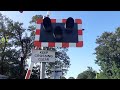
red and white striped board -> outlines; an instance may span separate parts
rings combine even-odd
[[[41,32],[40,28],[41,30],[41,24],[43,21],[43,19],[38,19],[36,23],[36,30],[34,44],[35,47],[65,47],[63,48],[68,47],[83,47],[83,37],[82,24],[82,20],[81,19],[77,19],[73,20],[76,21],[74,22],[78,24],[78,43],[72,43],[60,42],[62,43],[56,42],[41,42],[39,41],[40,35],[40,30]],[[54,23],[65,23],[67,19],[51,19],[51,22]]]
[[[31,62],[30,66],[27,71],[25,78],[26,79],[30,79],[31,73],[32,73],[32,69],[34,64],[34,62]]]

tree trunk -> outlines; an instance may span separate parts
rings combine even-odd
[[[23,79],[24,77],[24,59],[25,58],[21,57],[20,70],[20,79]]]

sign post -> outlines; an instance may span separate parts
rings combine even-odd
[[[40,72],[41,70],[40,75],[40,79],[44,79],[45,77],[45,62],[41,62],[41,68]]]

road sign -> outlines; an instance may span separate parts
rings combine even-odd
[[[55,62],[55,51],[41,50],[34,50],[33,48],[32,52],[31,61],[35,63],[42,62]]]
[[[50,74],[50,78],[53,79],[60,79],[61,76],[62,78],[62,69],[60,68],[55,68],[50,70],[53,72]]]

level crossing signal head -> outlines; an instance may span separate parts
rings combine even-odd
[[[66,19],[51,19],[48,17],[43,18],[45,19],[38,19],[37,21],[36,34],[35,39],[34,46],[45,47],[70,47],[71,44],[74,47],[79,47],[81,43],[81,47],[82,45],[82,31],[81,26],[82,22],[81,19],[74,19],[71,17],[70,17]],[[70,45],[67,44],[71,43],[70,44]]]
[[[57,23],[52,23],[50,18],[49,17],[45,17],[43,20],[43,22],[41,26],[43,27],[41,27],[40,36],[40,41],[43,42],[78,42],[78,34],[77,25],[73,25],[76,23],[74,23],[74,19],[71,17],[68,18],[65,23],[60,22],[62,23],[56,22]]]

